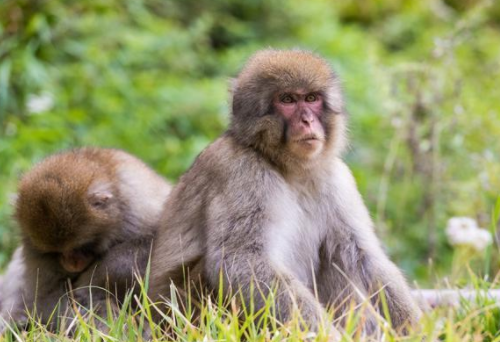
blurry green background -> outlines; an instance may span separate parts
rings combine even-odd
[[[378,233],[392,258],[412,277],[424,284],[448,273],[453,253],[445,238],[446,221],[452,216],[469,216],[478,220],[480,226],[490,227],[490,214],[500,188],[500,6],[498,1],[454,0],[345,0],[272,1],[264,0],[85,0],[71,1],[1,0],[0,5],[0,268],[4,267],[17,241],[9,203],[20,175],[43,157],[62,149],[85,145],[117,147],[135,154],[173,182],[188,168],[198,153],[224,130],[228,121],[228,81],[254,51],[267,47],[298,47],[310,49],[326,57],[340,75],[346,93],[350,122],[351,144],[346,156],[377,225]],[[494,252],[490,271],[498,270],[498,259]]]

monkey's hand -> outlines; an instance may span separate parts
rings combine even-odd
[[[73,324],[78,321],[75,317],[80,316],[85,320],[93,322],[90,324],[101,332],[106,333],[109,331],[109,327],[107,323],[110,317],[114,320],[117,316],[119,312],[119,307],[116,298],[107,288],[94,285],[89,282],[86,286],[80,286],[72,290],[69,296],[72,299],[67,304],[72,306],[67,310],[65,318],[73,326],[67,331],[70,336],[74,333],[76,326]],[[84,284],[84,280],[80,278],[81,284]]]
[[[148,263],[151,240],[149,237],[124,242],[114,246],[101,258],[82,273],[78,277],[73,283],[73,294],[76,301],[82,305],[88,307],[101,303],[105,303],[105,299],[112,299],[112,302],[121,303],[128,292],[134,289],[137,277],[142,277]]]

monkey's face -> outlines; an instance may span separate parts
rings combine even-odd
[[[312,158],[320,154],[324,147],[325,141],[325,131],[321,118],[324,106],[322,94],[315,92],[309,92],[302,90],[292,90],[279,93],[274,97],[273,104],[276,114],[283,118],[284,126],[285,143],[288,150],[298,158]]]
[[[69,273],[79,273],[85,270],[89,265],[95,261],[98,256],[94,243],[88,243],[81,246],[74,248],[70,248],[63,251],[59,253],[59,262],[63,269]]]
[[[254,148],[277,164],[285,168],[307,167],[317,164],[321,157],[328,159],[327,153],[340,153],[344,144],[345,119],[342,95],[337,77],[326,61],[312,53],[296,50],[285,51],[279,50],[265,50],[257,53],[249,61],[233,84],[232,118],[230,132],[240,143]]]

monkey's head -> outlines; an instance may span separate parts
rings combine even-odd
[[[328,63],[323,59],[309,52],[298,50],[274,50],[270,49],[258,52],[250,59],[233,84],[232,117],[230,132],[240,143],[254,148],[280,166],[303,165],[324,158],[328,155],[340,153],[344,145],[345,119],[343,100],[338,79]]]
[[[78,273],[82,271],[94,261],[98,256],[106,251],[114,230],[122,220],[119,205],[113,184],[107,177],[110,170],[103,170],[103,166],[83,158],[75,158],[74,154],[61,154],[47,158],[22,177],[19,187],[18,197],[16,203],[15,216],[20,226],[23,239],[33,249],[41,253],[47,253],[57,257],[61,265],[67,272]]]

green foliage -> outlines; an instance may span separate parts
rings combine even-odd
[[[118,147],[137,155],[171,180],[176,180],[189,166],[197,154],[223,131],[228,121],[228,78],[234,75],[252,52],[265,47],[301,47],[315,50],[329,59],[343,81],[351,120],[351,147],[346,156],[376,221],[379,233],[394,260],[410,274],[425,282],[428,277],[427,259],[432,258],[438,273],[449,268],[452,251],[444,239],[444,225],[450,216],[472,216],[486,226],[500,186],[500,113],[498,80],[500,75],[500,4],[493,1],[376,0],[314,1],[255,0],[179,1],[170,0],[94,1],[3,0],[0,4],[0,247],[0,265],[4,264],[16,242],[8,197],[15,192],[17,178],[35,162],[58,150],[85,145]],[[33,110],[33,102],[42,98],[46,102],[43,110]],[[491,271],[498,270],[496,261],[491,264]],[[495,250],[489,260],[495,260]]]

